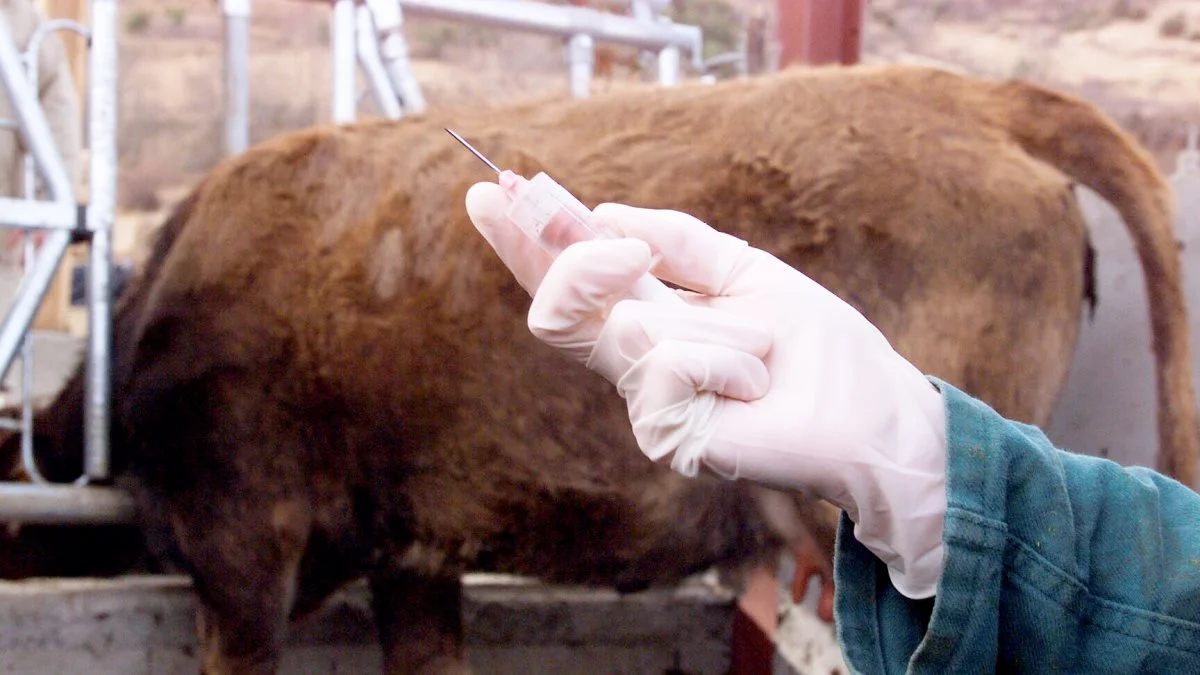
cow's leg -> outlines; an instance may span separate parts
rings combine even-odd
[[[121,412],[127,426],[138,431],[133,461],[140,474],[144,509],[169,537],[174,556],[191,578],[198,600],[197,625],[201,647],[202,675],[269,675],[276,672],[297,590],[299,572],[313,522],[313,508],[305,459],[311,456],[311,431],[275,400],[268,375],[226,368],[177,384],[179,354],[208,353],[186,343],[160,358],[147,346],[144,355],[150,365],[134,365],[136,376],[121,395]],[[203,340],[203,331],[178,329],[190,339]],[[144,338],[144,346],[157,344],[151,338]],[[173,332],[155,339],[165,343]]]
[[[239,492],[234,504],[223,503],[220,509],[231,517],[206,521],[203,526],[191,519],[176,523],[198,596],[197,628],[202,651],[201,675],[272,675],[277,671],[288,626],[288,617],[295,599],[299,565],[304,549],[307,515],[304,505],[293,501],[258,501],[252,492]]]
[[[458,578],[439,578],[404,572],[389,571],[371,577],[372,604],[378,627],[384,655],[384,672],[388,675],[463,675],[470,673],[464,653],[461,611],[462,584]]]

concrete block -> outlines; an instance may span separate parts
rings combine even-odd
[[[504,675],[635,673],[716,675],[728,672],[735,601],[733,592],[698,578],[676,587],[622,596],[612,591],[543,585],[531,581],[492,575],[467,575],[463,606],[468,656],[477,673]],[[194,625],[195,599],[188,579],[181,577],[136,576],[112,579],[32,580],[0,583],[0,673],[160,675],[193,675],[198,671],[199,654]],[[364,584],[356,584],[335,595],[322,611],[293,626],[279,675],[322,675],[381,672],[381,660]]]

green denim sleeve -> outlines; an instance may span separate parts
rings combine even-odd
[[[835,560],[835,608],[838,637],[850,669],[859,673],[1044,673],[1200,673],[1200,495],[1171,479],[1147,469],[1057,450],[1038,428],[1006,420],[987,405],[932,377],[944,394],[947,417],[947,510],[944,533],[945,565],[935,598],[916,602],[900,595],[891,585],[884,564],[852,536],[853,523],[843,513]]]

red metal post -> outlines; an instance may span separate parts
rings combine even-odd
[[[777,37],[780,47],[779,68],[798,63],[813,65],[836,63],[848,65],[856,63],[860,60],[863,11],[862,0],[777,0]]]
[[[776,570],[773,565],[752,573],[746,588],[738,602],[733,624],[730,675],[761,675],[771,673],[776,649],[776,639],[779,585],[776,578]]]

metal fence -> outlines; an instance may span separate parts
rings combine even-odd
[[[426,103],[420,84],[411,71],[408,47],[403,31],[405,15],[480,24],[500,29],[558,37],[565,41],[571,95],[582,98],[589,95],[594,71],[594,44],[609,43],[638,48],[655,56],[657,63],[656,81],[666,87],[680,82],[685,53],[694,72],[704,72],[703,37],[700,27],[674,23],[660,12],[670,6],[670,0],[606,0],[606,5],[630,7],[630,15],[620,15],[584,7],[555,5],[529,0],[332,0],[331,5],[331,50],[333,62],[333,122],[346,124],[356,119],[358,101],[357,74],[360,67],[369,91],[383,115],[394,119],[425,111]],[[248,79],[250,0],[221,0],[225,24],[226,152],[235,155],[248,145],[249,87]]]
[[[26,269],[14,301],[0,327],[0,379],[6,377],[21,349],[23,376],[28,384],[32,370],[29,327],[70,244],[79,241],[88,242],[88,326],[86,356],[84,473],[69,484],[50,484],[41,474],[34,460],[31,387],[24,387],[21,420],[5,425],[21,434],[22,461],[31,484],[0,483],[0,517],[27,522],[113,522],[129,520],[134,512],[131,498],[118,489],[90,484],[109,479],[110,359],[112,337],[111,282],[112,261],[111,242],[116,200],[117,141],[116,136],[116,0],[91,0],[91,27],[61,20],[44,23],[34,35],[24,56],[18,52],[8,21],[0,16],[0,80],[16,114],[14,132],[19,134],[26,150],[26,179],[40,178],[48,198],[37,198],[36,180],[26,180],[24,198],[0,197],[0,225],[25,230]],[[53,30],[74,30],[88,37],[88,88],[89,198],[86,206],[80,209],[64,164],[58,154],[37,94],[37,57],[42,40]],[[33,231],[45,231],[44,243],[35,252],[28,235]]]
[[[0,420],[0,427],[20,434],[22,465],[30,483],[0,482],[0,520],[50,524],[130,522],[135,512],[131,495],[117,488],[94,484],[110,478],[110,456],[112,309],[112,240],[117,188],[117,0],[90,0],[90,26],[63,20],[48,21],[38,29],[24,53],[19,52],[8,22],[0,15],[0,78],[17,116],[0,132],[19,133],[26,151],[26,194],[21,198],[0,197],[0,226],[24,230],[25,273],[0,330],[0,380],[4,379],[20,354],[23,382],[20,418]],[[679,83],[685,53],[695,71],[702,72],[702,32],[698,27],[673,23],[658,13],[670,0],[610,0],[614,3],[631,3],[631,17],[581,7],[553,5],[527,0],[332,0],[331,50],[334,66],[333,120],[345,124],[357,118],[357,66],[361,66],[370,91],[386,116],[396,118],[425,110],[422,91],[411,71],[403,28],[403,13],[562,37],[566,42],[572,95],[587,96],[592,73],[594,43],[607,42],[640,48],[657,56],[657,81],[666,87]],[[43,476],[35,458],[32,399],[33,357],[29,329],[70,244],[78,242],[88,244],[86,368],[84,472],[70,483],[52,483]],[[37,56],[45,36],[56,30],[74,30],[88,38],[87,119],[89,193],[86,206],[79,205],[37,96]],[[221,0],[225,29],[225,150],[238,153],[248,146],[250,0]],[[34,247],[30,233],[45,232],[41,247]],[[37,198],[37,177],[48,197]]]

